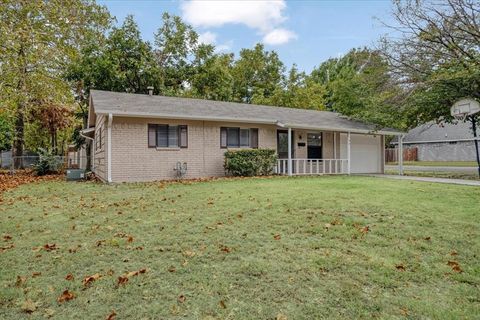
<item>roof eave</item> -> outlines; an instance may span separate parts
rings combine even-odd
[[[278,120],[257,119],[241,118],[217,117],[200,116],[180,115],[167,114],[142,112],[134,112],[136,113],[117,111],[113,112],[109,110],[97,110],[96,114],[111,114],[115,117],[125,117],[148,118],[168,119],[177,120],[187,120],[224,122],[243,123],[268,124],[286,128],[312,130],[317,130],[341,132],[347,132],[367,134],[390,135],[400,135],[404,134],[403,132],[383,130],[369,130],[353,128],[340,128],[321,126],[311,126],[299,125],[284,123]]]

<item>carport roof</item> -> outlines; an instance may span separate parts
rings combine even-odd
[[[231,122],[273,124],[283,127],[289,128],[320,130],[326,130],[346,132],[367,133],[398,135],[403,133],[394,129],[379,129],[374,126],[359,121],[353,120],[334,112],[310,110],[229,102],[187,98],[172,97],[153,95],[124,93],[95,90],[90,90],[91,101],[95,114],[110,114],[114,116],[197,120]]]

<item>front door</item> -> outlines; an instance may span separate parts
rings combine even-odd
[[[277,148],[278,158],[281,159],[287,159],[288,157],[288,131],[286,130],[278,130],[277,133]],[[294,133],[292,130],[291,143],[291,147],[292,145],[291,152],[291,156],[293,159],[294,149],[294,142],[293,144],[294,138]]]

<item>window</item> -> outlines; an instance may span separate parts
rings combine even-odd
[[[220,142],[221,148],[234,147],[234,148],[243,147],[258,148],[258,129],[254,128],[236,128],[228,127],[230,128],[222,127],[220,134]]]
[[[308,159],[321,159],[322,157],[322,134],[320,133],[308,133],[307,136],[307,149]]]
[[[188,134],[186,125],[172,125],[148,124],[148,147],[152,148],[156,147],[165,148],[188,148]]]
[[[103,130],[103,126],[104,125],[100,126],[98,130],[96,135],[98,135],[98,136],[95,142],[95,150],[101,150],[102,148],[102,138]]]

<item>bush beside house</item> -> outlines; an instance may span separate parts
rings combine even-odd
[[[271,149],[246,149],[244,150],[229,151],[225,152],[225,160],[224,167],[228,174],[235,176],[254,176],[269,175],[273,174],[277,158],[275,150]]]

